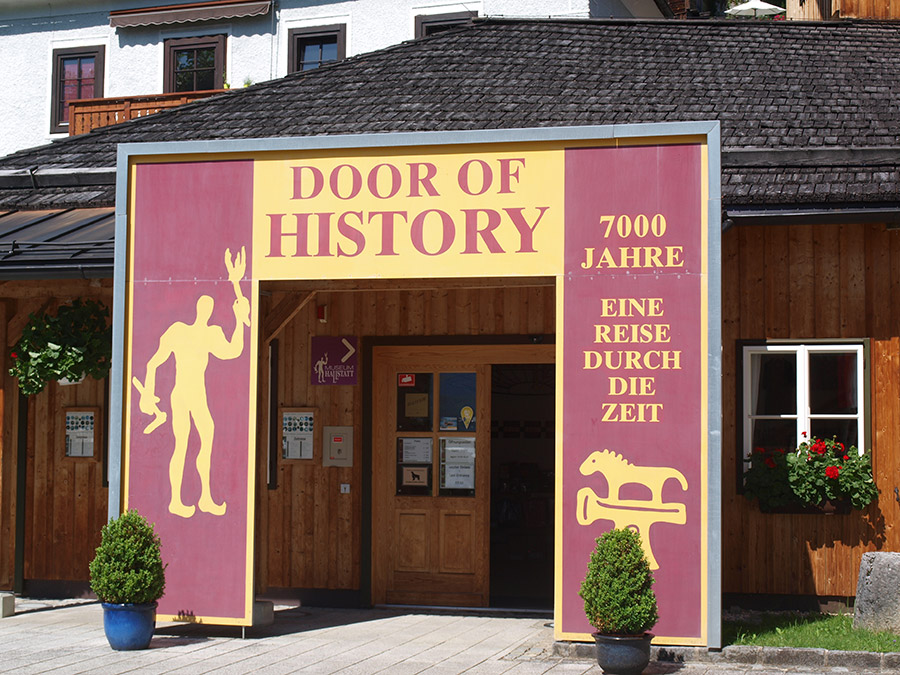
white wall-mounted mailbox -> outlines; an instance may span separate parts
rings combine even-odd
[[[323,466],[334,466],[351,467],[353,463],[353,426],[326,426],[324,429]]]

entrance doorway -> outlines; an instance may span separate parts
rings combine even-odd
[[[554,361],[554,345],[451,346],[422,347],[389,346],[373,348],[372,599],[375,604],[401,604],[486,607],[490,604],[493,563],[491,559],[492,522],[492,368],[499,364],[545,364]],[[512,463],[506,451],[497,470],[508,471]],[[517,565],[518,561],[500,555],[497,565]],[[552,586],[552,552],[547,582]],[[551,419],[554,404],[551,392],[549,404]]]
[[[555,400],[555,367],[551,364],[503,364],[492,366],[491,411],[491,449],[490,605],[494,607],[552,609],[553,597],[554,530]]]

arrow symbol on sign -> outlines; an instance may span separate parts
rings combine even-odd
[[[355,347],[345,338],[342,338],[342,342],[348,350],[346,354],[341,358],[341,363],[345,363],[356,351]]]

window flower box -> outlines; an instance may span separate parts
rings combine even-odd
[[[750,499],[757,499],[761,510],[765,512],[798,513],[847,513],[851,508],[862,510],[878,497],[878,490],[872,475],[870,451],[860,452],[853,446],[847,447],[835,439],[812,438],[804,441],[793,451],[787,452],[781,449],[770,449],[759,447],[754,450],[744,482],[744,495]]]

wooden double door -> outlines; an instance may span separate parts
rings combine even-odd
[[[372,599],[375,604],[406,604],[444,606],[487,606],[489,602],[490,554],[490,521],[491,365],[501,363],[546,363],[554,361],[553,345],[505,345],[491,346],[375,347],[373,357],[373,464]]]

